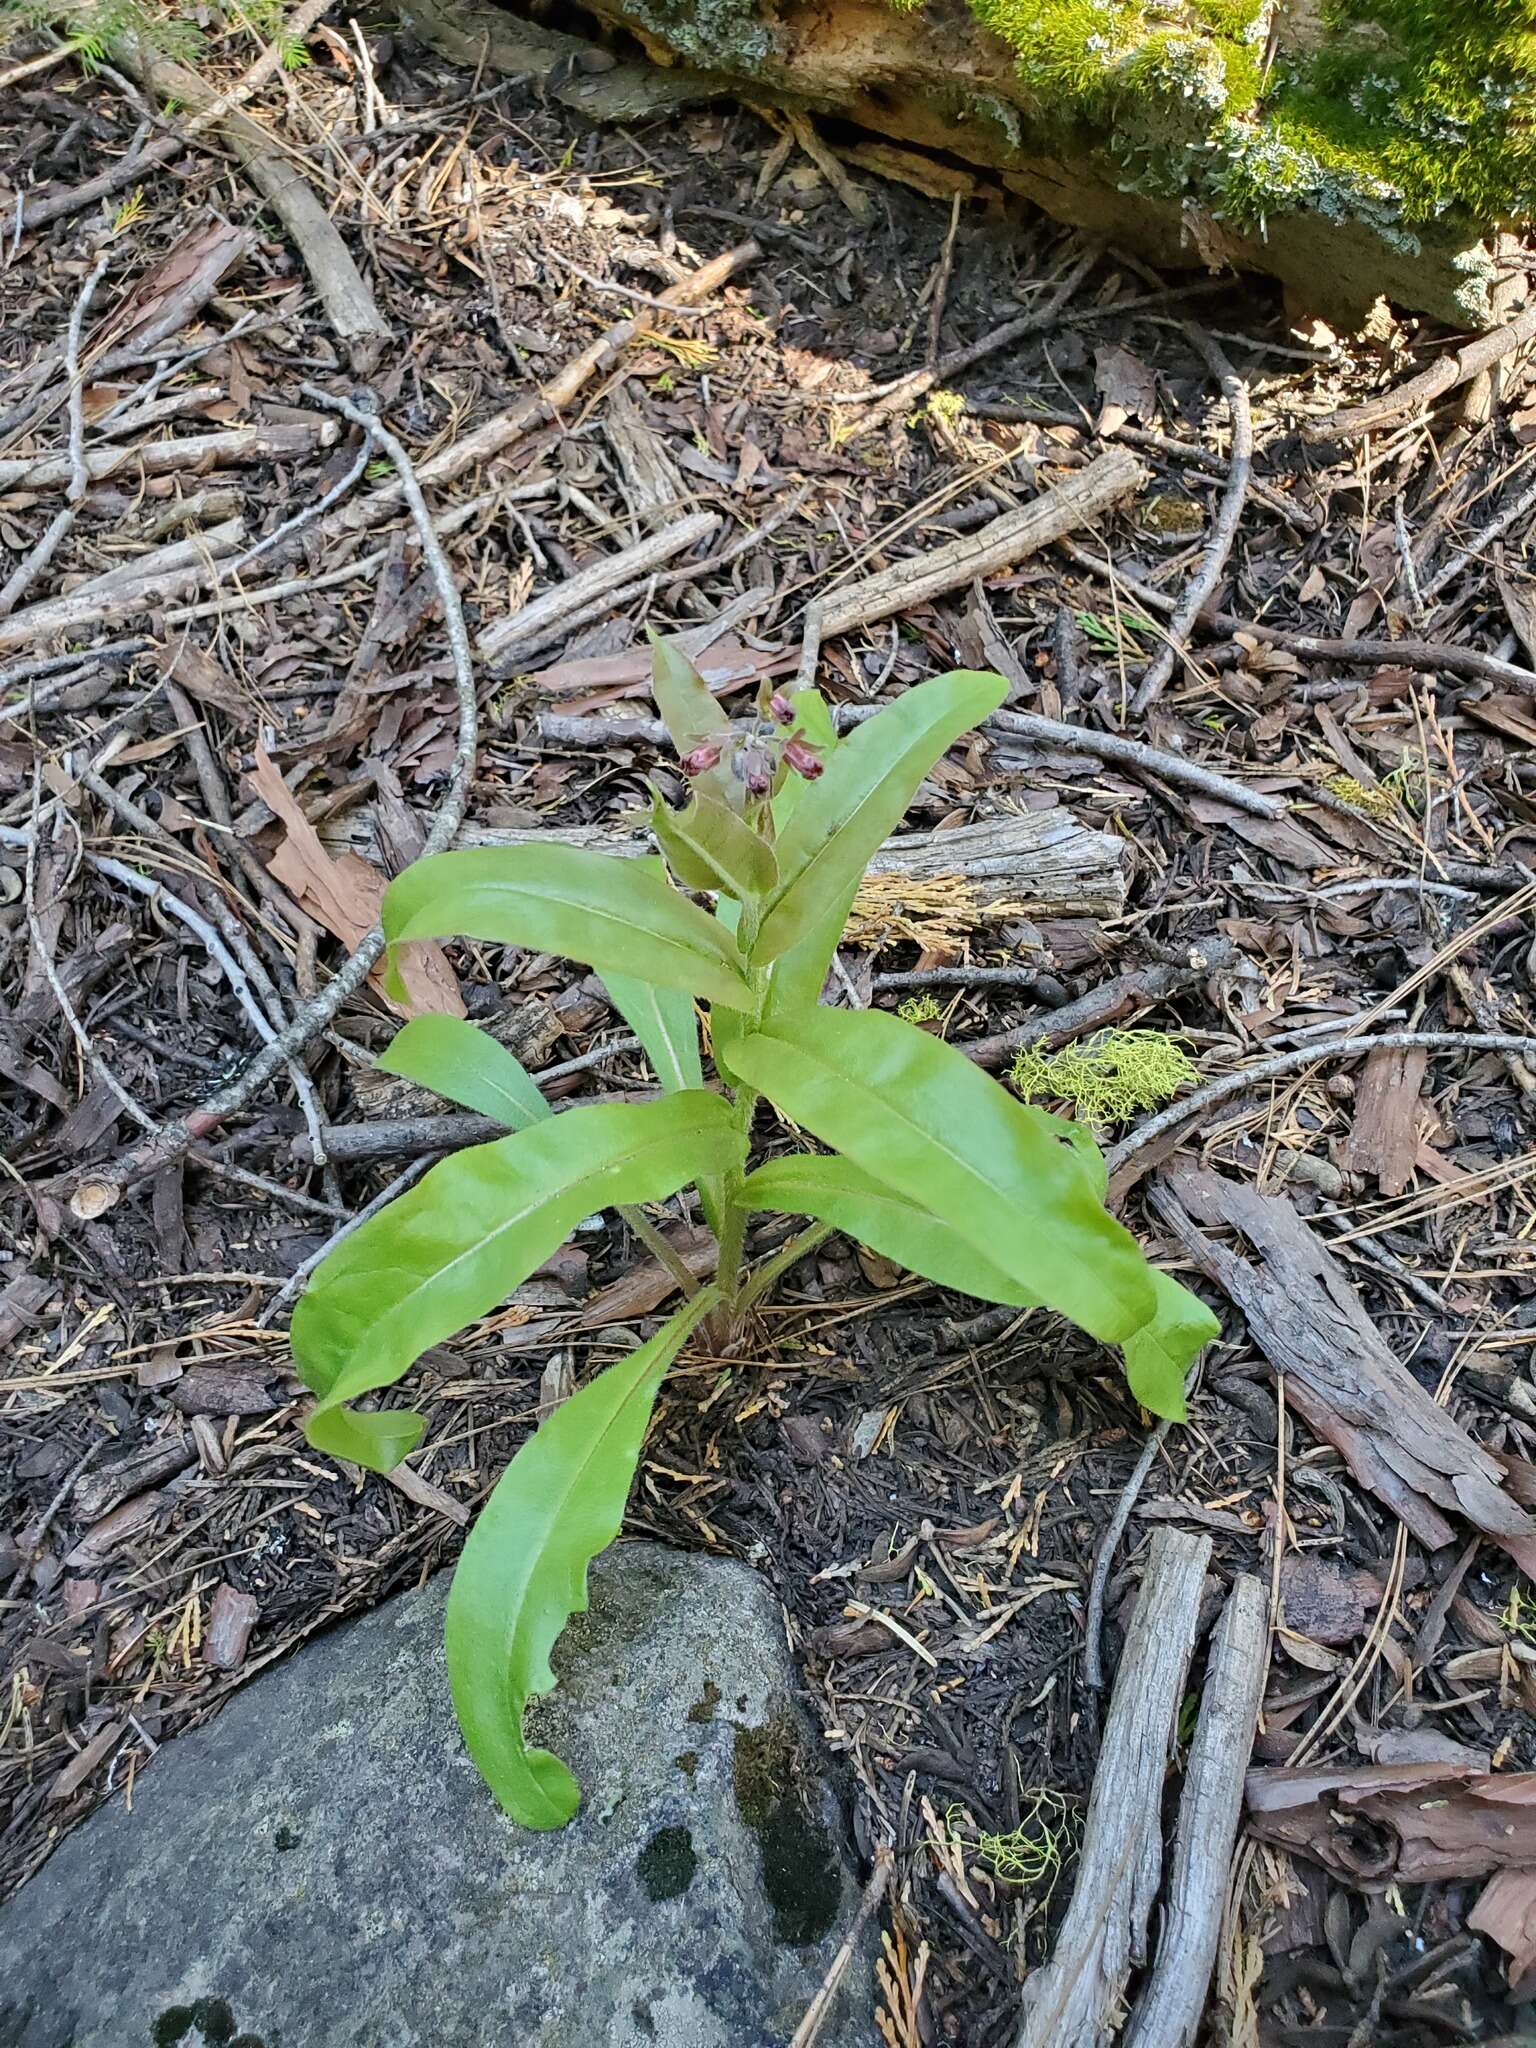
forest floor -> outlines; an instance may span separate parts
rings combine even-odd
[[[472,826],[634,830],[668,758],[647,729],[645,626],[683,633],[723,694],[796,672],[810,602],[981,529],[1123,448],[1150,473],[1114,510],[1027,559],[825,638],[818,675],[836,705],[875,703],[946,667],[1001,668],[1013,710],[1067,722],[1086,742],[999,729],[960,745],[923,787],[910,829],[1057,814],[1126,885],[1074,905],[1069,882],[979,905],[970,881],[864,916],[843,950],[837,1001],[923,1004],[930,1026],[1006,1075],[1015,1052],[1127,1024],[1175,1034],[1213,1095],[1156,1135],[1144,1110],[1103,1130],[1125,1219],[1223,1318],[1182,1426],[1161,1436],[1111,1573],[1101,1649],[1112,1673],[1151,1530],[1169,1524],[1213,1539],[1212,1592],[1250,1572],[1270,1591],[1271,1663],[1254,1764],[1328,1767],[1328,1802],[1384,1766],[1429,1767],[1449,1807],[1484,1773],[1536,1770],[1536,1471],[1535,1153],[1536,585],[1528,571],[1536,417],[1519,354],[1365,434],[1316,428],[1449,354],[1451,338],[1391,323],[1344,344],[1255,278],[1157,277],[948,171],[956,197],[925,196],[729,106],[598,128],[537,88],[457,70],[409,39],[337,21],[251,99],[344,231],[390,338],[360,379],[306,273],[230,159],[201,136],[97,201],[27,224],[136,146],[132,87],[59,61],[0,96],[0,164],[26,167],[3,212],[0,511],[0,593],[0,1338],[0,1880],[21,1882],[96,1801],[130,1790],[157,1748],[306,1637],[440,1567],[535,1416],[658,1304],[657,1272],[619,1224],[586,1230],[505,1309],[421,1362],[410,1389],[429,1426],[409,1471],[374,1478],[310,1451],[284,1335],[294,1284],[348,1217],[455,1137],[431,1101],[370,1071],[398,1020],[370,984],[254,1099],[160,1154],[146,1132],[205,1104],[344,959],[440,803],[456,742],[453,673],[433,586],[382,463],[320,399],[368,385],[424,475],[475,635],[657,534],[655,558],[596,579],[482,672]],[[845,1760],[861,1848],[892,1844],[886,2039],[1001,2043],[1069,1892],[1104,1707],[1083,1673],[1092,1567],[1149,1431],[1112,1358],[1048,1318],[968,1304],[833,1239],[798,1267],[740,1358],[687,1358],[668,1380],[628,1519],[632,1531],[749,1558],[777,1588],[827,1741]],[[1519,2035],[1536,1921],[1536,1831],[1431,1873],[1380,1816],[1349,1823],[1323,1803],[1284,1848],[1257,1828],[1237,1862],[1213,1997],[1223,2040],[1425,2048]],[[553,958],[462,946],[430,961],[430,999],[500,1024],[556,1096],[647,1086],[595,983]],[[633,311],[641,331],[567,402],[455,475],[453,451]],[[1133,705],[1201,562],[1215,587],[1156,701]],[[668,285],[749,238],[758,245],[687,319],[654,304]],[[1222,355],[1252,412],[1253,470],[1236,460]],[[341,487],[260,566],[239,555]],[[1033,328],[948,370],[952,353],[1030,315]],[[1087,741],[1123,731],[1159,756],[1106,760]],[[118,1192],[110,1170],[144,1148],[162,1163]],[[71,361],[85,473],[71,481]]]

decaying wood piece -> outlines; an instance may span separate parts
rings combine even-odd
[[[1041,812],[1003,814],[946,832],[904,833],[886,841],[869,864],[872,873],[899,874],[918,880],[958,874],[968,883],[976,913],[982,918],[1020,915],[1115,916],[1123,910],[1128,884],[1128,849],[1120,838],[1082,826],[1064,806]],[[459,846],[563,843],[628,857],[654,852],[648,836],[620,836],[597,826],[530,829],[500,829],[467,825],[459,835]]]
[[[1191,2048],[1199,2031],[1218,1946],[1232,1852],[1242,1808],[1244,1784],[1267,1673],[1267,1592],[1261,1581],[1245,1573],[1235,1579],[1215,1637],[1183,1789],[1155,1959],[1126,2038],[1125,2048]]]
[[[1024,2014],[1014,2048],[1102,2048],[1116,2032],[1129,1971],[1145,1959],[1148,1922],[1157,1897],[1162,1857],[1161,1801],[1165,1772],[1196,1631],[1212,1542],[1166,1528],[1153,1535],[1145,1576],[1117,1676],[1095,1775],[1073,1895],[1050,1963],[1029,1977],[1023,1991]]]
[[[987,575],[1011,567],[1048,544],[1092,522],[1140,488],[1151,473],[1127,450],[1110,450],[1024,506],[928,554],[906,559],[867,579],[826,593],[823,602],[822,632],[827,639],[899,614]]]
[[[226,144],[289,234],[312,279],[333,330],[357,374],[368,375],[380,361],[390,331],[341,236],[321,202],[276,139],[253,118],[231,109],[214,121],[211,132]],[[114,59],[160,101],[172,100],[195,118],[217,107],[219,95],[195,72],[155,52],[139,38],[126,33],[113,40]]]
[[[1477,1773],[1455,1763],[1258,1768],[1247,1774],[1246,1790],[1249,1824],[1255,1834],[1310,1857],[1352,1883],[1441,1882],[1476,1878],[1497,1870],[1536,1870],[1536,1772]]]
[[[1320,1436],[1339,1450],[1357,1479],[1394,1512],[1414,1536],[1433,1550],[1454,1540],[1453,1514],[1463,1516],[1504,1549],[1527,1574],[1536,1571],[1536,1519],[1518,1504],[1514,1483],[1499,1460],[1475,1443],[1387,1348],[1340,1264],[1288,1201],[1181,1162],[1151,1184],[1152,1206],[1197,1265],[1243,1310],[1253,1336],[1276,1371],[1285,1373],[1287,1400]],[[1256,1262],[1219,1243],[1206,1231],[1225,1226],[1239,1231],[1257,1255]]]
[[[650,426],[631,394],[627,380],[617,379],[609,390],[603,420],[603,431],[618,462],[625,493],[635,518],[645,527],[661,527],[675,515],[681,503],[690,495],[661,435]]]
[[[1351,1172],[1375,1174],[1382,1196],[1393,1198],[1403,1193],[1409,1183],[1419,1148],[1419,1099],[1429,1060],[1426,1049],[1373,1051],[1366,1063],[1356,1089],[1353,1118],[1343,1162]]]
[[[611,591],[615,591],[637,577],[643,577],[704,540],[719,524],[716,514],[702,510],[647,535],[631,545],[604,556],[509,616],[490,625],[479,637],[476,653],[490,665],[492,675],[503,675],[516,664],[520,651],[541,645],[559,625]]]

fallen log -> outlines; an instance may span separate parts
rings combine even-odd
[[[961,878],[970,892],[970,906],[983,922],[1018,916],[1115,917],[1123,911],[1129,879],[1129,849],[1123,839],[1082,826],[1064,806],[1045,811],[1000,814],[967,826],[936,832],[905,833],[887,840],[870,862],[870,874],[902,876],[916,883],[952,876]],[[648,835],[621,835],[600,827],[505,829],[465,825],[457,842],[461,847],[564,843],[632,858],[655,851]]]

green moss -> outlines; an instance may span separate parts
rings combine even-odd
[[[1302,209],[1367,221],[1411,249],[1413,226],[1453,213],[1483,227],[1536,215],[1536,0],[1320,0],[1325,12],[1315,47],[1276,57],[1269,43],[1276,0],[969,0],[978,19],[1013,48],[1027,115],[1040,136],[1096,145],[1108,155],[1123,186],[1167,198],[1190,197],[1246,231],[1262,231],[1270,213]]]
[[[680,1896],[687,1891],[697,1873],[697,1856],[689,1828],[680,1825],[659,1829],[648,1841],[637,1859],[637,1876],[646,1895],[654,1904]]]
[[[689,1708],[686,1718],[692,1724],[706,1724],[713,1720],[722,1695],[718,1686],[712,1681],[706,1681],[699,1699]]]
[[[800,1787],[806,1778],[799,1752],[801,1738],[787,1715],[755,1729],[737,1729],[733,1757],[733,1784],[739,1810],[757,1839],[761,1856],[763,1884],[772,1912],[776,1937],[786,1945],[799,1946],[819,1942],[836,1921],[841,1898],[841,1877],[832,1841],[826,1829],[806,1810]]]

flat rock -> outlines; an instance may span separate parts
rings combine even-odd
[[[463,1749],[451,1708],[441,1641],[447,1574],[307,1647],[245,1688],[208,1725],[171,1742],[136,1779],[131,1813],[119,1798],[82,1825],[0,1914],[0,2048],[507,2048],[784,2048],[821,1983],[858,1899],[840,1809],[799,1706],[777,1607],[764,1583],[742,1565],[633,1543],[594,1566],[592,1610],[571,1627],[556,1658],[563,1685],[530,1713],[530,1734],[573,1765],[586,1796],[576,1821],[554,1834],[525,1832],[500,1813]],[[872,2040],[869,1958],[856,1958],[820,2048]]]

